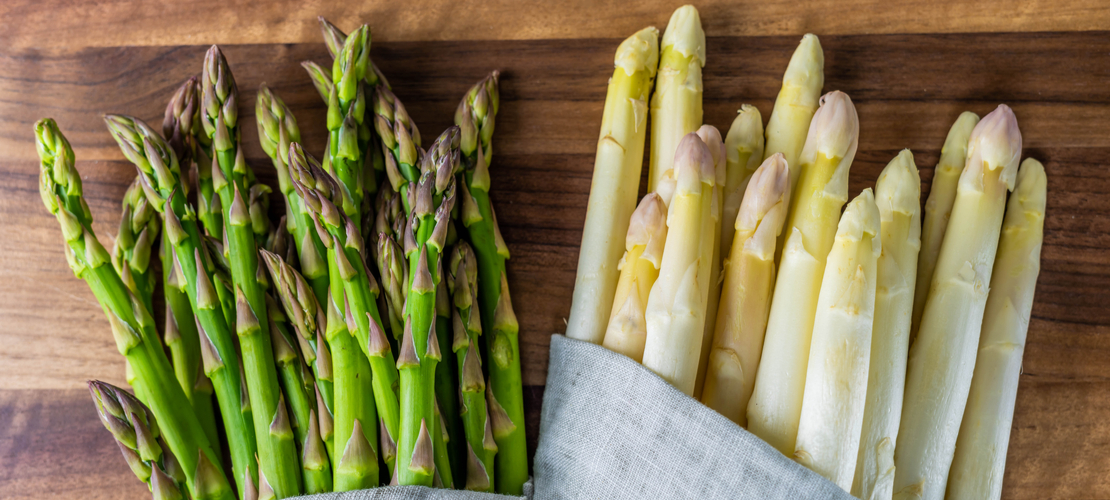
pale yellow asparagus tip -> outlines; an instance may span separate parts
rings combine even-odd
[[[667,232],[666,221],[666,208],[658,194],[649,193],[641,202],[631,218],[626,239],[626,252],[619,266],[621,271],[613,304],[613,309],[605,335],[603,345],[610,350],[625,355],[638,362],[642,361],[647,332],[644,308],[652,286],[657,278]]]
[[[1047,181],[1043,166],[1036,160],[1027,157],[1020,166],[1015,190],[1010,197],[1002,229],[971,387],[957,442],[955,456],[948,479],[947,498],[963,498],[1000,499],[1002,484],[1023,355],[1039,270],[1046,200]]]
[[[725,165],[726,153],[724,141],[718,129],[712,125],[704,124],[696,132],[709,149],[715,169],[715,185],[724,187],[726,179],[726,172]]]
[[[794,457],[798,462],[832,481],[847,492],[852,486],[864,415],[875,301],[877,260],[882,250],[880,238],[880,215],[871,189],[866,189],[849,204],[839,222],[834,245],[828,256],[817,307],[805,385],[805,389]]]
[[[814,116],[799,160],[803,165],[815,162],[819,153],[826,158],[841,158],[841,167],[846,163],[850,164],[858,147],[859,124],[857,112],[849,96],[841,91],[832,91],[821,97],[820,106]]]
[[[961,179],[982,179],[984,169],[991,170],[1001,168],[1000,179],[1010,191],[1014,188],[1022,146],[1022,139],[1016,117],[1011,108],[1001,103],[997,108],[981,120],[974,129],[968,145],[968,161]]]
[[[684,5],[674,11],[665,30],[661,44],[664,49],[669,47],[686,57],[695,57],[702,67],[705,63],[706,57],[705,34],[701,25],[699,11],[692,5]]]
[[[654,77],[657,70],[659,54],[658,45],[659,31],[654,27],[646,27],[623,41],[617,49],[614,62],[616,68],[621,68],[630,76],[643,70],[650,77]]]
[[[761,354],[774,275],[773,257],[776,241],[786,215],[786,200],[789,184],[789,169],[781,153],[776,153],[766,160],[752,175],[737,217],[729,224],[735,231],[732,253],[726,261],[724,284],[715,325],[712,351],[709,358],[706,379],[701,399],[707,405],[743,427],[747,424],[746,409],[753,388]]]

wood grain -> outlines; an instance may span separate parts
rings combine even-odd
[[[282,43],[318,43],[319,32],[315,16],[323,15],[349,30],[362,21],[372,26],[375,41],[566,39],[571,38],[622,38],[650,24],[663,30],[673,9],[683,3],[670,0],[573,0],[554,2],[510,0],[411,0],[403,2],[326,2],[322,0],[187,1],[151,0],[138,3],[131,0],[7,0],[0,5],[0,45],[18,48],[44,47]],[[805,2],[704,0],[696,3],[708,34],[716,36],[754,36],[799,35],[809,32],[825,35],[848,34],[1006,32],[1103,30],[1110,25],[1110,3],[1087,0],[1004,0],[971,2],[959,0],[821,0]]]
[[[1006,478],[1005,498],[1110,498],[1110,428],[1105,417],[1110,409],[1110,308],[1110,171],[1110,32],[1085,33],[916,34],[821,36],[826,53],[826,89],[848,91],[859,109],[862,137],[851,177],[852,193],[872,185],[882,167],[902,148],[913,148],[926,190],[949,124],[965,108],[984,114],[1003,101],[1016,109],[1028,154],[1043,161],[1050,179],[1042,268],[1024,364]],[[0,489],[5,497],[69,497],[80,489],[90,498],[137,498],[143,496],[95,418],[82,383],[92,377],[122,384],[123,370],[104,319],[84,284],[73,277],[65,263],[59,230],[37,195],[37,164],[30,130],[37,117],[54,116],[73,142],[98,233],[107,244],[116,230],[121,195],[134,173],[104,129],[100,117],[105,112],[127,112],[159,124],[165,100],[183,79],[199,71],[205,45],[165,46],[183,42],[169,31],[132,47],[19,47],[0,50],[0,236],[0,383]],[[569,304],[606,83],[617,39],[582,37],[574,40],[424,41],[375,43],[373,54],[428,139],[448,125],[461,93],[493,67],[503,70],[502,104],[495,139],[493,198],[512,257],[508,269],[521,335],[530,440],[536,437],[550,334],[563,331]],[[327,60],[324,47],[314,43],[236,45],[225,48],[240,86],[247,158],[264,181],[273,182],[272,169],[257,143],[253,115],[254,92],[264,80],[294,109],[310,151],[322,149],[324,109],[298,64],[302,59]],[[766,37],[711,36],[708,40],[709,64],[705,70],[705,120],[725,130],[742,102],[754,103],[767,119],[796,35]],[[45,28],[17,2],[0,7],[31,20],[11,38]],[[90,23],[105,22],[104,12],[123,4],[110,1],[89,8]],[[217,36],[200,29],[195,36],[207,43]],[[290,35],[283,31],[264,40],[272,43]]]

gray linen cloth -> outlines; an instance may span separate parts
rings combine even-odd
[[[541,419],[539,441],[534,463],[535,499],[636,499],[659,500],[696,499],[852,499],[839,487],[791,460],[739,426],[676,389],[637,362],[596,345],[553,334]]]
[[[534,481],[525,486],[525,498],[536,500],[572,499],[665,500],[692,499],[852,499],[847,493],[818,475],[793,462],[750,433],[676,389],[636,362],[596,345],[553,334],[541,417],[539,442],[534,460]],[[498,495],[417,487],[393,487],[301,497],[313,500],[496,500],[518,498]]]

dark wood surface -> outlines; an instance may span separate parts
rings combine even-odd
[[[1028,13],[1001,25],[970,18],[948,25],[931,17],[918,27],[879,7],[875,19],[892,19],[890,27],[867,29],[877,21],[856,12],[857,25],[817,17],[811,22],[770,26],[762,37],[732,14],[710,18],[706,12],[726,13],[716,2],[705,8],[709,61],[705,69],[705,121],[726,130],[741,103],[755,104],[767,118],[800,30],[814,24],[820,36],[826,55],[826,89],[850,93],[861,116],[860,147],[850,178],[853,193],[872,185],[882,167],[903,147],[913,149],[926,191],[947,130],[960,111],[988,112],[1001,101],[1011,105],[1019,118],[1027,154],[1044,161],[1050,181],[1041,275],[1027,345],[1006,474],[1005,498],[1110,498],[1110,288],[1110,86],[1110,32],[1074,32],[1110,18],[1105,9],[1074,2],[1044,20],[1045,27],[1069,32],[936,34],[928,32],[1029,30]],[[324,108],[298,64],[304,59],[328,60],[315,31],[276,29],[317,13],[294,10],[272,19],[245,21],[241,32],[228,19],[209,19],[216,27],[195,27],[188,15],[174,26],[171,5],[161,15],[145,11],[133,35],[117,28],[109,14],[131,4],[112,0],[84,10],[56,1],[4,3],[0,13],[0,388],[0,498],[142,498],[146,496],[97,420],[83,381],[93,378],[123,384],[123,367],[104,318],[84,284],[73,277],[64,260],[60,230],[37,196],[38,169],[31,131],[35,119],[54,116],[73,144],[98,233],[107,244],[117,230],[121,194],[135,174],[101,124],[103,112],[125,112],[160,124],[165,101],[182,80],[199,72],[207,42],[251,43],[224,47],[240,87],[247,159],[263,179],[273,183],[272,167],[258,145],[253,113],[254,93],[264,81],[293,108],[310,151],[322,150]],[[519,320],[530,442],[534,448],[547,365],[549,336],[565,329],[606,84],[618,38],[633,28],[585,23],[583,36],[566,30],[559,18],[522,13],[518,32],[502,26],[482,31],[493,14],[512,12],[512,7],[493,5],[488,12],[460,17],[467,29],[409,36],[387,22],[371,52],[427,138],[447,127],[461,93],[492,68],[502,69],[502,103],[496,131],[492,195],[512,257],[507,271]],[[42,13],[54,2],[63,13],[85,15],[103,38],[65,27],[80,20]],[[651,12],[634,12],[635,25],[664,26],[672,6],[653,6]],[[568,8],[564,18],[582,20],[582,13]],[[615,9],[604,10],[598,19],[616,19]],[[356,21],[336,19],[343,28],[351,29]],[[273,35],[257,32],[259,26],[275,27]],[[400,25],[420,24],[405,16]]]

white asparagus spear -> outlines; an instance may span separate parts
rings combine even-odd
[[[859,126],[855,108],[846,94],[834,90],[822,98],[822,105],[814,115],[801,159],[799,184],[793,191],[784,232],[789,232],[776,281],[761,360],[752,397],[748,407],[748,429],[787,456],[793,456],[803,396],[814,318],[827,256],[833,244],[841,209],[847,200],[849,168],[856,152]]]
[[[881,252],[880,215],[869,187],[849,203],[839,223],[833,247],[828,256],[821,288],[813,332],[802,407],[794,456],[798,462],[832,481],[846,491],[851,489],[859,447],[866,395],[876,291],[877,261]]]
[[[920,246],[921,221],[919,217],[921,182],[911,151],[907,149],[900,152],[883,170],[876,184],[876,203],[880,214],[882,251],[877,266],[876,298],[863,425],[851,494],[857,497],[870,500],[890,500],[894,480],[893,457],[901,415],[916,271]]]
[[[623,41],[616,53],[614,73],[609,82],[580,252],[570,314],[567,324],[567,337],[598,344],[602,343],[610,314],[619,273],[617,265],[622,254],[623,244],[631,214],[635,208],[646,137],[647,102],[658,63],[658,30],[649,26]]]
[[[761,354],[775,273],[773,257],[777,238],[785,219],[789,182],[789,170],[781,153],[769,157],[751,177],[734,223],[735,232],[730,255],[726,263],[724,282],[704,388],[701,401],[742,427],[747,425],[746,409],[753,388]]]
[[[797,184],[799,173],[799,157],[805,144],[811,121],[818,107],[819,99],[824,82],[824,63],[823,50],[817,36],[813,34],[805,34],[792,56],[784,75],[782,87],[778,95],[766,128],[766,145],[764,159],[776,153],[782,153],[790,168],[792,189]]]
[[[764,143],[762,120],[760,113],[755,106],[743,104],[728,131],[725,139],[726,153],[726,177],[721,239],[721,256],[728,256],[734,239],[733,221],[735,221],[750,179],[754,172],[764,161],[763,153]]]
[[[701,350],[693,397],[700,399],[705,377],[715,324],[721,289],[721,262],[720,243],[722,228],[721,218],[722,216],[724,189],[727,177],[725,144],[718,129],[710,125],[702,125],[696,132],[710,150],[714,161],[715,181],[712,193],[712,217],[703,221],[705,229],[702,234],[702,264],[708,262],[709,266],[702,267],[711,276],[707,284]]]
[[[1014,192],[1010,197],[994,266],[973,379],[957,442],[953,465],[949,474],[946,499],[972,498],[988,500],[1000,498],[1023,354],[1039,269],[1045,211],[1047,181],[1043,166],[1036,160],[1029,158],[1022,163]]]
[[[642,361],[647,332],[644,308],[652,286],[657,278],[667,232],[666,221],[667,208],[657,194],[649,193],[643,199],[632,216],[626,239],[626,252],[620,263],[621,272],[613,304],[613,310],[605,336],[603,346],[615,352],[626,355],[638,362]]]
[[[950,129],[941,152],[940,160],[935,168],[928,198],[926,202],[921,238],[921,249],[919,257],[912,319],[911,336],[917,331],[926,298],[928,294],[940,249],[951,213],[960,176],[966,163],[968,143],[971,132],[979,120],[979,115],[966,110],[958,118]]]
[[[659,276],[649,294],[646,313],[647,335],[642,364],[688,395],[692,394],[696,379],[705,313],[705,299],[708,288],[708,267],[702,264],[702,234],[705,229],[704,221],[712,216],[712,194],[716,177],[711,153],[703,141],[694,133],[689,133],[679,144],[674,164],[676,186],[667,217],[668,230]]]
[[[975,126],[969,141],[968,159],[960,180],[950,222],[945,235],[919,329],[910,351],[902,416],[896,449],[895,498],[942,500],[971,383],[987,297],[1008,191],[1012,189],[1017,173],[1022,141],[1016,118],[1009,107],[1001,105]]]
[[[702,70],[706,61],[705,36],[697,9],[691,5],[685,5],[674,11],[663,34],[656,87],[651,99],[651,131],[648,191],[656,191],[662,178],[672,169],[678,144],[686,134],[693,132],[702,124],[703,117],[702,96]],[[664,196],[664,202],[669,204],[670,196]]]

